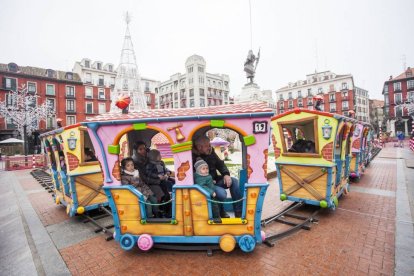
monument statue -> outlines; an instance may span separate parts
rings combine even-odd
[[[249,50],[247,58],[244,64],[244,71],[246,72],[246,76],[250,83],[253,83],[253,78],[254,80],[255,73],[260,57],[260,48],[256,58],[252,50]]]

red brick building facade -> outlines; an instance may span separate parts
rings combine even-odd
[[[390,76],[389,80],[385,81],[382,94],[384,95],[384,106],[385,126],[387,131],[391,131],[391,135],[394,136],[397,131],[403,131],[407,137],[411,131],[411,123],[412,119],[409,115],[407,110],[399,105],[409,101],[414,102],[414,68],[407,67],[406,71],[395,77]]]
[[[27,93],[37,94],[39,96],[37,104],[40,105],[46,101],[55,108],[56,116],[52,118],[48,118],[47,122],[40,122],[38,131],[43,132],[52,129],[56,127],[56,118],[62,119],[62,125],[68,125],[83,121],[87,118],[110,110],[110,88],[104,86],[98,91],[98,87],[93,87],[93,89],[85,93],[85,87],[78,74],[71,72],[66,72],[27,66],[19,66],[13,62],[8,64],[0,64],[0,101],[7,100],[7,92],[11,90],[20,90],[24,84],[27,88]],[[0,140],[15,136],[14,131],[15,127],[12,123],[10,119],[0,118]]]
[[[289,83],[288,86],[276,90],[277,113],[279,114],[296,108],[304,108],[313,110],[315,103],[313,97],[319,95],[323,97],[322,111],[330,112],[348,116],[350,110],[355,110],[355,105],[356,101],[355,94],[355,88],[352,75],[337,75],[329,71],[307,75],[307,79],[303,81],[301,80],[293,83]]]

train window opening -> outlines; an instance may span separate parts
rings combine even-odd
[[[170,141],[168,137],[163,133],[156,130],[147,128],[143,130],[131,130],[123,134],[120,138],[118,144],[119,148],[118,161],[115,165],[114,171],[119,169],[120,182],[124,185],[131,185],[147,198],[144,206],[157,206],[153,213],[154,217],[147,216],[147,222],[169,222],[171,219],[171,212],[174,205],[172,201],[172,187],[175,183],[174,174],[175,169],[174,164]],[[163,169],[168,177],[161,179],[161,174],[159,165],[163,164]],[[133,167],[128,167],[128,172],[126,172],[127,166],[126,165],[132,161]],[[130,177],[131,173],[137,174],[138,177]],[[161,163],[157,162],[159,157],[161,158]],[[126,161],[128,157],[131,161]],[[139,184],[145,183],[145,186]],[[152,190],[149,193],[148,189]],[[148,194],[152,192],[152,195]]]
[[[83,128],[79,128],[80,134],[80,145],[83,145],[83,149],[81,151],[81,160],[80,165],[94,165],[99,164],[99,163],[95,155],[94,147],[93,146],[92,141],[86,128],[82,127]]]
[[[346,144],[345,155],[347,155],[351,154],[351,141],[355,127],[353,126],[351,126],[346,140]]]
[[[280,123],[279,124],[279,129],[282,136],[283,134],[282,144],[284,150],[283,153],[284,156],[298,156],[319,157],[318,136],[317,125],[318,121],[316,116],[309,118],[303,119]]]
[[[45,152],[49,154],[47,154],[48,158],[50,158],[50,163],[52,166],[53,168],[53,163],[56,167],[55,163],[56,165],[56,160],[53,150],[53,148],[49,141],[45,139]]]
[[[344,124],[344,127],[343,125],[337,135],[336,140],[335,148],[334,153],[335,151],[335,156],[340,156],[342,151],[342,148],[344,140],[344,136],[346,132],[347,127]]]
[[[242,171],[247,169],[247,150],[243,140],[243,136],[236,131],[230,128],[217,128],[205,127],[199,129],[194,135],[192,140],[193,144],[193,151],[195,146],[194,143],[197,138],[203,135],[208,137],[210,141],[211,150],[213,150],[221,160],[223,160],[230,172],[230,176],[234,177],[239,178]],[[193,163],[196,161],[192,159]]]

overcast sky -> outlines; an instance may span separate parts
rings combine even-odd
[[[383,84],[389,76],[403,73],[404,55],[406,66],[414,67],[413,0],[356,0],[338,1],[334,0],[300,1],[251,0],[252,26],[252,41],[250,35],[249,0],[133,0],[129,1],[83,0],[60,1],[56,0],[33,1],[13,0],[0,0],[0,63],[16,62],[19,66],[32,66],[71,71],[75,62],[85,57],[115,64],[119,63],[125,28],[124,14],[128,10],[132,15],[130,28],[140,74],[163,82],[177,72],[185,73],[185,60],[194,53],[203,56],[207,63],[207,72],[229,74],[231,95],[238,95],[246,81],[243,65],[251,45],[255,53],[261,48],[261,59],[256,72],[256,81],[262,89],[275,90],[295,81],[306,79],[306,75],[317,71],[331,70],[337,74],[353,73],[355,85],[368,90],[371,98],[382,99],[381,92]]]

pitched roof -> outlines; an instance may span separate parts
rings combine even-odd
[[[257,102],[255,103],[244,103],[227,105],[196,108],[165,109],[151,109],[138,112],[131,112],[127,114],[115,113],[107,113],[99,115],[87,120],[86,123],[100,121],[122,121],[129,120],[152,119],[159,121],[172,121],[172,118],[184,117],[188,120],[199,118],[208,119],[221,117],[223,115],[228,115],[245,114],[246,116],[241,117],[253,116],[257,113],[265,113],[270,116],[274,113],[271,108],[269,108],[267,103],[261,102]]]
[[[412,68],[408,67],[407,70],[396,77],[391,79],[390,81],[401,80],[408,78],[410,78],[414,77],[414,68]],[[411,75],[409,76],[407,76],[407,73],[410,73],[411,71]]]
[[[81,80],[78,74],[77,73],[61,71],[51,69],[47,69],[29,66],[18,66],[18,68],[17,72],[10,71],[9,68],[8,64],[4,64],[0,63],[0,71],[12,73],[10,74],[21,74],[38,77],[55,79],[64,81],[68,81],[81,82]],[[73,77],[71,80],[66,77],[67,73],[71,73]],[[47,73],[48,70],[52,70],[51,71],[52,76],[50,78]]]

